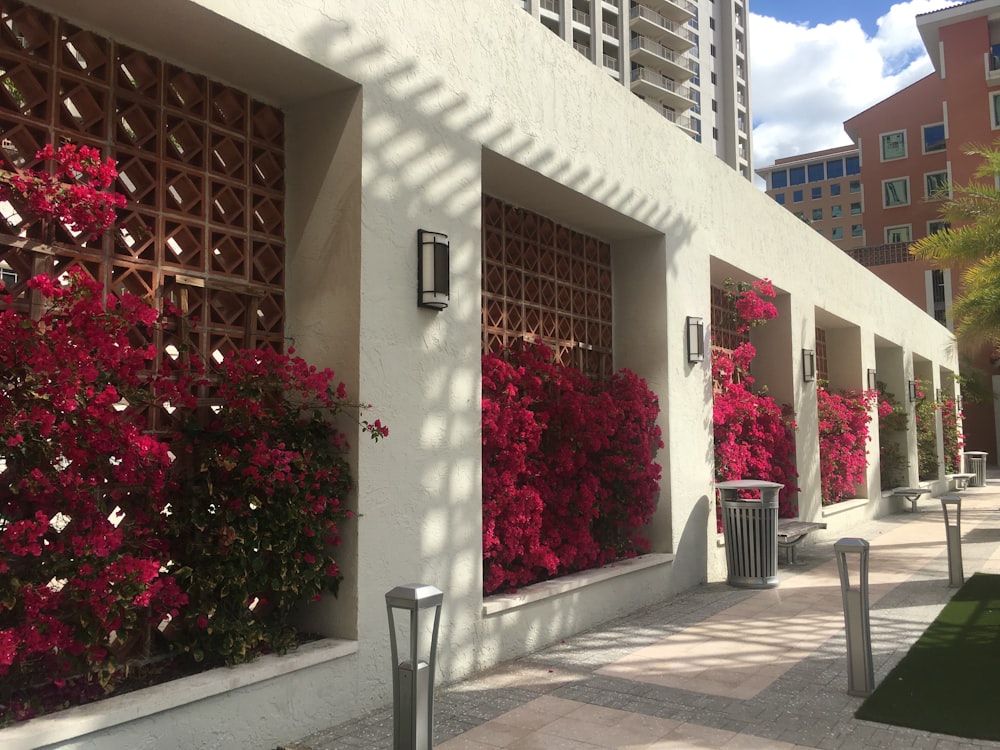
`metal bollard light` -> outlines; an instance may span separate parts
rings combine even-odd
[[[946,530],[946,536],[948,556],[949,580],[949,587],[961,587],[964,582],[964,576],[961,543],[960,521],[961,509],[961,497],[956,495],[945,495],[940,498],[941,502]],[[949,505],[954,506],[954,523],[950,524]]]
[[[395,587],[385,595],[389,625],[393,678],[394,750],[431,750],[433,734],[433,694],[437,641],[443,594],[437,587],[425,584],[409,584]],[[409,635],[410,647],[407,659],[400,661],[397,646],[396,625],[393,614],[395,608],[409,611]],[[425,625],[420,618],[420,612],[435,607],[430,645],[426,661],[419,657],[419,636]]]
[[[874,675],[871,645],[869,609],[868,582],[869,542],[859,538],[844,538],[833,544],[839,569],[843,601],[848,662],[848,695],[867,697],[874,690]],[[848,555],[858,555],[858,585],[855,589],[850,586],[848,570]]]

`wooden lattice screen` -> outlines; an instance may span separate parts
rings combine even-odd
[[[33,154],[47,142],[89,145],[118,160],[120,175],[116,189],[130,199],[114,230],[97,242],[22,215],[18,206],[0,205],[0,268],[18,307],[28,310],[31,302],[24,280],[42,271],[58,275],[76,265],[114,291],[128,291],[154,300],[165,296],[200,320],[188,342],[207,359],[216,361],[234,348],[246,346],[282,348],[284,320],[284,123],[281,111],[251,99],[247,94],[92,33],[13,0],[0,0],[0,160],[5,170],[40,167]],[[168,333],[156,344],[161,351],[170,342]]]
[[[561,363],[575,365],[592,377],[604,379],[612,375],[612,281],[610,244],[562,226],[547,218],[484,195],[483,212],[483,309],[482,314],[483,352],[496,352],[521,339],[541,341],[553,347]]]
[[[712,286],[711,291],[711,303],[712,315],[710,331],[711,335],[712,347],[732,352],[740,344],[749,341],[749,332],[738,332],[739,318],[734,299],[728,295],[724,289]]]

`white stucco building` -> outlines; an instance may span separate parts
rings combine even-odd
[[[824,329],[831,385],[863,389],[869,368],[901,394],[914,376],[954,390],[958,364],[951,334],[772,200],[509,0],[464,0],[442,9],[432,0],[365,2],[354,0],[100,0],[32,0],[33,5],[103,37],[239,90],[284,112],[284,332],[311,363],[331,367],[392,431],[379,445],[356,441],[357,521],[346,530],[339,556],[346,579],[339,595],[307,612],[308,625],[328,638],[295,654],[206,675],[0,730],[2,747],[141,748],[273,747],[389,703],[391,686],[385,592],[416,580],[444,590],[438,681],[449,682],[724,574],[724,560],[714,522],[710,363],[689,363],[684,348],[687,316],[711,320],[711,287],[727,280],[772,279],[781,317],[755,332],[761,384],[796,411],[800,517],[821,518],[815,383],[802,380],[802,349],[816,349],[816,328]],[[483,196],[525,209],[611,246],[613,365],[635,369],[659,396],[665,448],[658,509],[651,528],[652,554],[599,581],[594,575],[545,594],[484,601],[482,594],[480,356],[483,339]],[[440,313],[415,306],[417,229],[441,231],[451,240],[450,305]],[[881,490],[875,464],[857,500],[824,517],[831,539],[851,520],[899,509]]]

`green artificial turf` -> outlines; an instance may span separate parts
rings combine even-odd
[[[856,718],[969,738],[1000,740],[1000,580],[1000,576],[976,573],[962,586],[920,638],[855,714]]]

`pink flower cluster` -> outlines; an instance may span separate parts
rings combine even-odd
[[[656,420],[660,409],[656,398],[642,379],[625,369],[604,384],[593,382],[574,368],[554,363],[552,351],[541,345],[523,345],[483,357],[483,519],[484,593],[488,594],[583,570],[648,550],[648,541],[640,535],[655,509],[661,467],[652,460],[662,444]]]
[[[880,413],[886,408],[884,401],[880,402],[878,391],[855,392],[851,391],[833,392],[822,386],[817,388],[822,501],[824,505],[834,504],[855,496],[858,485],[865,483],[867,464],[867,444],[870,439],[869,427],[871,419],[871,407],[878,402]]]
[[[179,358],[159,357],[149,342],[180,325],[131,295],[111,295],[78,268],[70,268],[62,284],[42,276],[27,282],[48,300],[38,321],[16,312],[7,296],[0,311],[0,470],[0,720],[29,718],[39,701],[62,705],[73,690],[91,694],[87,684],[104,684],[119,665],[119,644],[153,632],[170,616],[176,650],[200,660],[233,662],[248,659],[263,649],[282,651],[295,641],[292,611],[340,580],[332,550],[339,542],[338,524],[352,516],[344,504],[352,486],[344,437],[328,419],[351,405],[331,370],[312,367],[301,358],[268,350],[235,350],[210,369],[187,350]],[[173,432],[147,433],[150,410],[164,414],[168,405]],[[379,440],[389,429],[377,420],[360,424],[360,433]]]
[[[114,159],[101,160],[99,151],[90,147],[67,143],[56,149],[49,143],[36,154],[36,159],[53,162],[52,171],[25,170],[11,174],[0,184],[0,199],[8,200],[39,218],[56,220],[72,230],[91,239],[96,239],[114,223],[116,209],[126,206],[125,196],[109,190],[118,175]]]
[[[779,493],[779,514],[783,517],[794,517],[797,512],[792,500],[797,491],[794,434],[796,426],[788,407],[782,407],[773,397],[753,391],[754,378],[749,372],[757,351],[747,339],[732,351],[714,347],[712,355],[713,397],[713,422],[716,481],[747,479],[761,479],[784,484]],[[776,308],[766,297],[774,297],[774,289],[766,279],[742,286],[727,295],[738,317],[737,331],[745,335],[752,328],[778,316]],[[721,531],[721,517],[717,517],[717,528]]]

